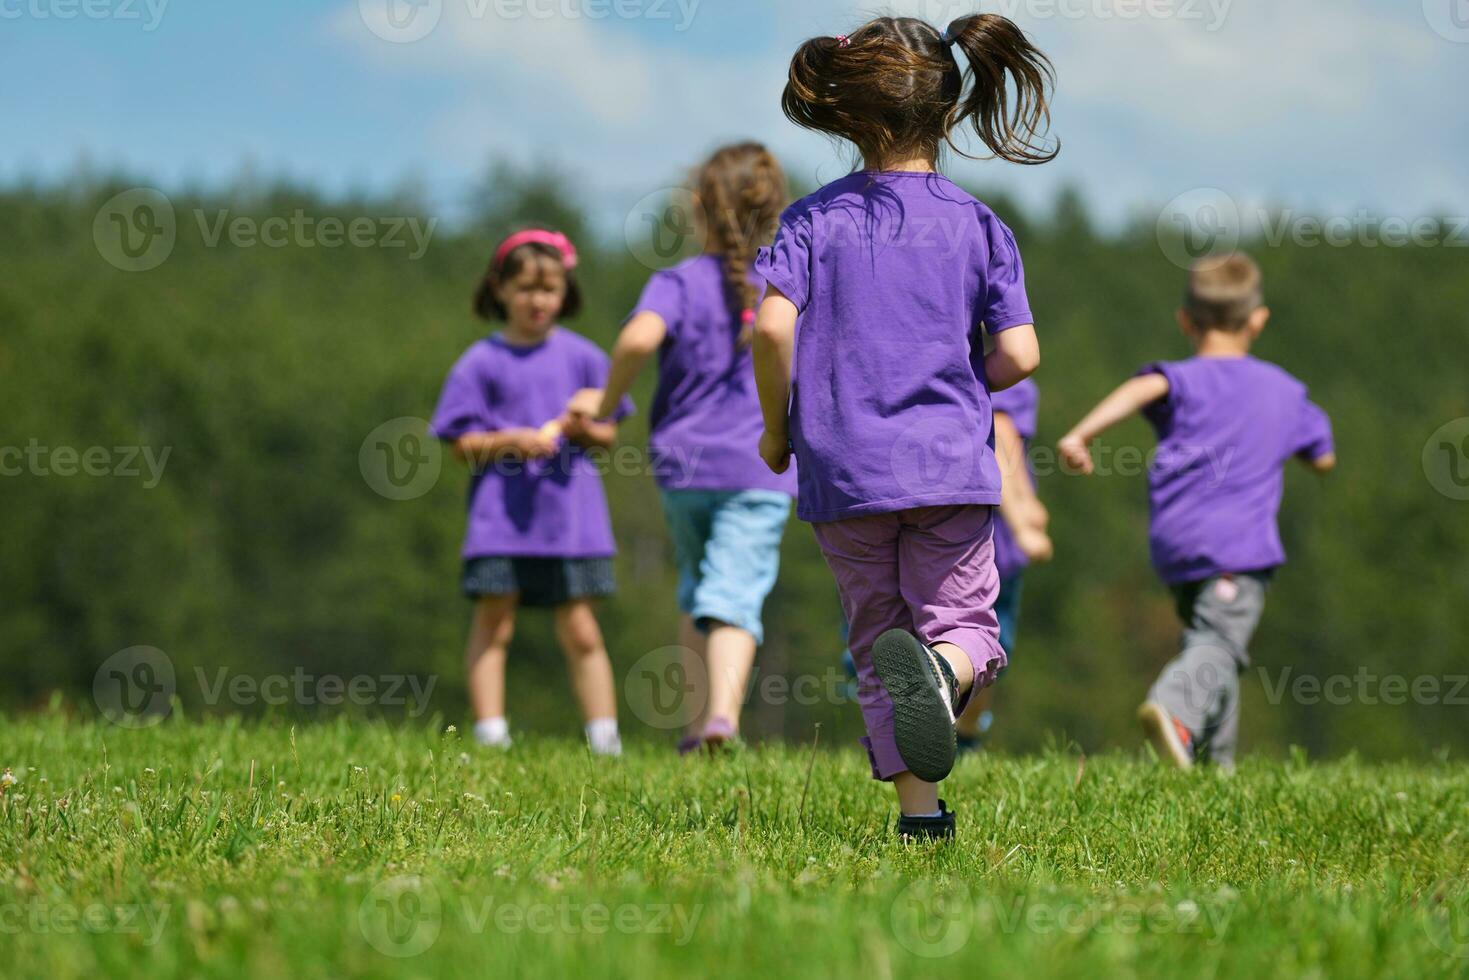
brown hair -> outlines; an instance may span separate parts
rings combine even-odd
[[[505,321],[509,315],[496,295],[496,290],[522,273],[527,265],[533,262],[539,264],[547,261],[564,270],[566,294],[558,317],[573,318],[580,312],[582,305],[581,290],[572,269],[566,268],[564,255],[553,246],[540,243],[528,243],[511,250],[498,265],[492,263],[480,282],[473,299],[473,312],[482,319],[492,321]]]
[[[785,115],[799,126],[851,140],[873,167],[902,154],[922,152],[936,157],[945,142],[962,155],[971,157],[953,142],[953,131],[968,121],[994,157],[1027,166],[1049,162],[1060,152],[1059,140],[1048,149],[1044,137],[1050,122],[1048,94],[1055,81],[1051,63],[1011,20],[996,14],[977,14],[955,20],[943,34],[921,19],[884,17],[868,22],[849,37],[810,39],[795,52],[782,102]],[[957,44],[968,62],[967,77],[950,47]]]
[[[1184,302],[1184,311],[1199,329],[1235,332],[1245,327],[1253,313],[1263,305],[1263,275],[1257,263],[1245,253],[1236,252],[1226,257],[1205,258],[1196,262],[1190,270],[1188,290]]]
[[[707,235],[707,252],[722,257],[726,290],[731,309],[738,318],[754,310],[760,291],[748,279],[758,248],[770,241],[778,227],[780,216],[789,202],[787,179],[777,160],[760,143],[748,142],[722,147],[694,174],[693,185],[702,209],[700,217]],[[747,346],[752,336],[752,325],[745,322],[740,338],[741,346]]]

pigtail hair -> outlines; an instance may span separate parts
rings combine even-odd
[[[720,148],[697,174],[696,183],[708,239],[707,251],[721,258],[726,294],[732,314],[742,326],[738,342],[741,349],[749,346],[753,338],[753,314],[760,292],[748,279],[758,248],[771,239],[789,199],[785,175],[776,159],[759,143],[746,143]]]
[[[1054,69],[1048,58],[1030,42],[1022,30],[1012,20],[996,14],[976,14],[953,21],[946,34],[968,59],[969,90],[958,102],[949,126],[952,130],[968,120],[993,156],[1016,164],[1037,165],[1053,161],[1060,152],[1060,140],[1047,145],[1046,135],[1050,125],[1049,95],[1055,81]],[[949,145],[962,155],[969,156],[949,138]]]

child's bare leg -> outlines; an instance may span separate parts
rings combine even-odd
[[[748,630],[715,621],[708,636],[707,649],[707,661],[709,678],[708,717],[712,719],[726,719],[738,733],[740,716],[756,654],[755,638]]]
[[[587,736],[594,752],[605,754],[620,754],[621,744],[617,729],[615,683],[611,663],[591,603],[586,600],[577,600],[557,607],[555,611],[555,626],[558,639],[566,656],[574,690],[586,721]]]
[[[475,605],[466,650],[466,664],[470,697],[477,722],[495,720],[503,726],[505,715],[505,675],[508,647],[513,636],[518,598],[514,596],[487,596],[479,599]]]
[[[906,815],[931,815],[940,812],[938,789],[937,784],[922,781],[910,772],[903,772],[893,778],[893,784],[897,792],[902,813]]]
[[[692,682],[707,675],[707,638],[696,626],[691,616],[685,615],[680,619],[679,643],[685,652],[683,656],[684,676]],[[700,737],[708,719],[709,700],[707,690],[701,691],[689,691],[690,703],[686,706],[689,714],[685,730],[685,738],[696,740]]]

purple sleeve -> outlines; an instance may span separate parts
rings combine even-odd
[[[589,351],[589,356],[584,363],[584,377],[582,382],[586,388],[601,388],[605,386],[610,371],[611,359],[599,348],[592,346]],[[612,422],[620,422],[635,413],[635,405],[630,396],[626,394],[611,417]]]
[[[809,291],[811,272],[811,225],[808,215],[791,207],[782,217],[779,229],[772,245],[759,250],[754,270],[771,285],[775,286],[800,310],[804,310],[810,300]]]
[[[445,382],[430,425],[431,434],[442,441],[453,442],[469,433],[496,431],[496,424],[491,407],[491,386],[480,358],[476,356],[476,349],[470,349],[452,368]]]
[[[1038,428],[1038,405],[1039,393],[1038,388],[1032,380],[1028,379],[1008,389],[994,394],[991,398],[994,413],[1008,415],[1021,437],[1026,440],[1035,439]]]
[[[1333,430],[1326,412],[1313,402],[1306,399],[1295,435],[1296,454],[1309,461],[1313,462],[1335,452]]]
[[[1026,290],[1023,263],[1012,232],[995,216],[987,214],[986,231],[990,246],[990,254],[983,273],[987,288],[981,319],[991,335],[1019,326],[1034,323]]]
[[[636,306],[628,319],[645,312],[657,314],[664,321],[670,337],[676,337],[684,317],[685,295],[683,285],[677,277],[666,272],[660,272],[653,275],[645,287]]]
[[[1168,430],[1173,420],[1177,404],[1186,394],[1182,376],[1173,363],[1157,362],[1145,366],[1137,372],[1136,377],[1141,377],[1151,374],[1162,375],[1169,383],[1169,391],[1167,395],[1142,409],[1142,415],[1162,434]]]

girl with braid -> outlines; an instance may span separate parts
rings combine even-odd
[[[692,715],[679,751],[717,750],[738,736],[741,709],[757,649],[763,640],[762,608],[777,578],[780,548],[796,488],[795,473],[771,474],[757,452],[762,424],[750,350],[757,303],[765,284],[752,270],[758,247],[770,243],[788,198],[786,179],[776,159],[760,144],[746,143],[719,149],[694,175],[700,230],[708,244],[704,254],[653,275],[617,341],[605,390],[581,393],[572,405],[572,414],[597,419],[611,417],[652,354],[659,353],[658,385],[650,420],[650,454],[673,541],[680,578],[678,599],[682,614],[680,645],[687,651]]]

